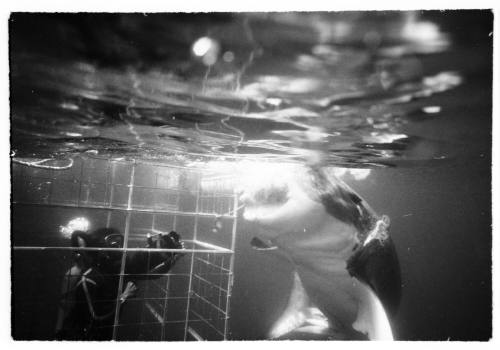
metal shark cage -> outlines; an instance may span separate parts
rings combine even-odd
[[[237,226],[237,200],[233,190],[224,185],[224,179],[200,170],[147,162],[76,157],[72,166],[61,170],[54,167],[36,167],[12,162],[12,291],[13,335],[15,339],[52,339],[61,297],[61,284],[74,258],[75,251],[92,248],[73,248],[60,232],[60,227],[75,217],[87,217],[92,227],[114,227],[124,234],[123,248],[107,248],[119,250],[122,256],[118,287],[113,300],[102,301],[116,304],[112,329],[112,340],[226,340],[229,336],[229,310],[233,278],[234,251]],[[178,232],[184,244],[183,250],[163,249],[168,252],[182,252],[181,256],[169,272],[155,279],[138,279],[136,295],[128,299],[121,307],[119,297],[125,286],[125,255],[133,251],[143,251],[147,234],[167,233],[171,230]]]

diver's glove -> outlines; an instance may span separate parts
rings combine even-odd
[[[120,302],[120,303],[124,303],[126,300],[131,298],[135,296],[136,295],[137,287],[135,283],[131,281],[128,281],[124,290],[120,296],[119,298]]]

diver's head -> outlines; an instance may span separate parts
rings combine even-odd
[[[101,228],[89,233],[81,231],[74,231],[71,237],[73,247],[77,247],[82,248],[86,247],[91,248],[123,248],[123,237],[117,229],[113,228]],[[105,250],[101,251],[79,251],[76,256],[81,259],[88,265],[99,266],[104,269],[109,269],[113,268],[116,262],[120,261],[122,253],[121,251],[116,251]]]
[[[101,228],[94,231],[89,235],[90,239],[90,243],[92,247],[114,248],[122,248],[123,244],[123,237],[120,232],[120,231],[114,228]]]

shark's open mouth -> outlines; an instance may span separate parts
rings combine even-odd
[[[256,220],[267,217],[271,217],[287,203],[289,199],[289,187],[285,184],[278,185],[273,185],[262,188],[257,191],[246,191],[239,197],[245,207],[243,216],[247,220]]]
[[[287,185],[284,184],[279,186],[274,186],[265,188],[258,191],[254,195],[254,201],[258,204],[266,206],[279,206],[285,203],[288,199],[289,190]]]

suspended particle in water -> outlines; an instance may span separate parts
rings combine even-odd
[[[201,60],[202,63],[207,66],[210,66],[216,63],[219,55],[220,50],[220,46],[218,42],[212,38],[206,37],[201,37],[194,42],[192,46],[191,50],[194,56]]]
[[[219,216],[217,216],[214,221],[214,223],[212,227],[212,233],[217,233],[221,231],[223,227],[221,217]]]

